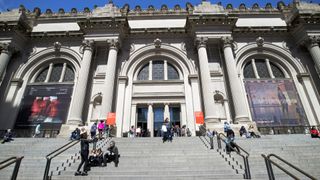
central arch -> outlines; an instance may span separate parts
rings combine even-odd
[[[186,53],[177,48],[167,44],[162,44],[161,47],[156,47],[152,44],[149,44],[131,53],[129,59],[123,63],[119,75],[118,95],[116,112],[117,120],[117,124],[121,131],[118,131],[118,136],[122,136],[122,133],[128,132],[131,126],[142,126],[146,131],[149,130],[151,136],[156,136],[156,122],[159,126],[160,121],[167,117],[173,122],[180,126],[184,125],[194,132],[195,128],[193,101],[194,96],[189,81],[189,75],[197,74],[193,61],[189,60]],[[151,61],[162,61],[175,68],[180,78],[172,80],[168,79],[160,80],[138,80],[137,75],[144,66]],[[121,83],[121,79],[126,79],[124,85]],[[163,113],[163,116],[156,116],[160,113]]]

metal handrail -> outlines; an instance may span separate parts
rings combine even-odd
[[[47,155],[46,156],[47,161],[46,164],[45,170],[43,178],[44,180],[48,180],[49,178],[49,176],[48,176],[50,168],[51,162],[52,159],[57,156],[64,152],[75,145],[81,141],[79,140],[74,140],[69,142],[57,149]]]
[[[240,156],[243,158],[245,171],[244,178],[245,179],[251,179],[251,176],[249,163],[248,158],[250,154],[241,147],[238,145],[234,143],[234,144],[237,148],[241,150],[241,153],[240,151],[236,151],[235,148],[234,148],[228,143],[227,143],[225,139],[228,138],[223,134],[225,133],[219,133],[217,136],[218,147],[219,149],[223,148],[221,146],[221,140],[230,148],[234,151]],[[224,139],[223,139],[219,136],[222,136],[226,138]],[[242,151],[243,153],[244,151],[245,155],[241,154]]]
[[[0,170],[1,170],[9,166],[14,163],[15,163],[15,168],[14,166],[13,172],[11,178],[11,180],[16,180],[19,170],[21,162],[24,157],[25,156],[20,156],[22,157],[11,157],[1,162],[0,163]]]
[[[274,161],[270,160],[272,159],[269,158],[274,157],[286,164],[292,168],[296,170],[309,178],[313,180],[315,180],[317,179],[304,171],[297,167],[280,157],[274,154],[270,154],[267,156],[263,154],[260,155],[265,159],[265,161],[267,170],[269,178],[269,180],[275,180],[274,173],[273,174],[272,164],[274,165],[284,172],[288,175],[295,179],[299,179],[298,177],[294,175]]]

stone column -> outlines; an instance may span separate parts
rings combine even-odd
[[[189,82],[191,83],[192,93],[193,103],[193,107],[194,111],[201,111],[201,108],[200,95],[198,81],[198,75],[196,74],[193,74],[189,75]]]
[[[205,112],[204,113],[206,122],[213,122],[218,123],[219,121],[216,108],[215,110],[214,107],[214,102],[212,90],[211,85],[211,80],[209,66],[207,52],[206,48],[207,38],[198,38],[197,41],[198,56],[199,60],[200,71],[202,92],[204,104],[204,108]]]
[[[309,39],[307,41],[307,47],[310,53],[315,64],[315,66],[319,76],[320,76],[320,52],[319,43],[318,45],[320,38],[316,36],[311,36],[313,37],[309,37]]]
[[[164,121],[167,117],[168,118],[170,122],[170,117],[169,104],[166,103],[165,105],[164,112]]]
[[[90,68],[92,58],[93,50],[93,41],[84,41],[83,46],[82,45],[83,54],[80,71],[78,75],[76,89],[75,87],[72,99],[72,105],[70,109],[70,113],[68,121],[68,124],[80,124],[83,122],[82,117],[83,108],[86,94],[87,92],[87,85]]]
[[[128,79],[126,76],[119,76],[118,81],[119,82],[118,89],[117,97],[116,114],[116,119],[117,133],[117,137],[122,137],[122,132],[125,132],[127,129],[128,131],[130,127],[128,127],[130,124],[131,123],[127,121],[129,120],[123,119],[124,110],[125,98],[125,90]]]
[[[149,128],[150,133],[150,137],[154,137],[154,117],[153,106],[150,102],[148,105],[148,110],[147,125],[148,130]]]
[[[10,46],[9,44],[5,43],[1,43],[0,46],[1,51],[0,52],[1,52],[0,57],[0,81],[4,78],[1,78],[5,75],[3,74],[5,71],[12,55],[13,50]]]
[[[237,73],[236,63],[233,55],[232,44],[232,39],[229,37],[224,37],[226,38],[222,38],[224,45],[223,47],[225,60],[226,67],[229,79],[230,88],[234,106],[235,114],[235,122],[248,122],[249,120],[249,116],[247,108],[245,96],[242,90],[239,77]]]
[[[109,47],[108,59],[106,72],[104,84],[102,104],[102,111],[100,119],[103,120],[105,120],[109,112],[111,112],[112,108],[113,100],[113,94],[115,77],[117,61],[118,45],[118,41],[113,39],[108,41]]]
[[[228,100],[226,99],[223,100],[223,105],[225,110],[226,118],[227,122],[230,123],[231,121],[230,108],[229,107]]]

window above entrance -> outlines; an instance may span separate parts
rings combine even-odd
[[[141,68],[138,74],[137,79],[138,80],[178,80],[179,78],[179,74],[175,67],[169,63],[165,60],[166,61],[150,61]]]
[[[39,70],[35,75],[31,82],[34,83],[50,83],[69,82],[73,82],[74,80],[74,72],[72,68],[66,63],[51,63],[46,67],[42,69]]]
[[[269,59],[253,59],[247,63],[246,64],[243,70],[243,72],[244,78],[261,79],[265,79],[282,78],[287,78],[285,74],[286,74],[283,68],[282,68],[277,64],[273,62],[269,61]]]

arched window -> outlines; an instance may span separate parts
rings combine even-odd
[[[51,63],[40,72],[41,73],[36,74],[36,76],[34,80],[35,83],[50,83],[69,82],[73,82],[74,80],[74,72],[72,68],[66,63],[55,63],[57,64]]]
[[[275,63],[271,62],[267,59],[253,59],[247,63],[244,68],[243,71],[244,78],[260,79],[279,78],[286,78],[285,75],[285,74]]]
[[[266,127],[267,126],[286,126],[307,125],[308,123],[296,89],[293,81],[280,65],[268,59],[251,59],[251,61],[247,62],[243,69],[244,83],[252,117],[258,126]]]
[[[171,64],[166,61],[150,61],[150,62],[143,66],[140,70],[137,77],[137,80],[175,80],[179,79],[179,74],[175,67]]]

